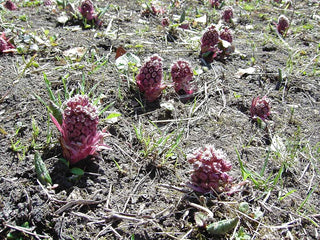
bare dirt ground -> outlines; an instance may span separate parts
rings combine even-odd
[[[145,14],[145,1],[93,1],[97,12],[109,6],[102,18],[101,28],[86,28],[81,20],[72,20],[62,23],[61,17],[66,10],[62,5],[43,6],[42,1],[16,1],[18,9],[14,11],[0,9],[0,28],[17,48],[17,53],[0,54],[0,162],[0,239],[315,239],[319,239],[320,209],[319,167],[320,163],[320,81],[320,9],[319,2],[310,0],[300,1],[292,0],[290,4],[259,0],[249,2],[226,0],[224,5],[233,7],[234,13],[233,23],[227,24],[232,31],[236,51],[223,61],[215,61],[206,67],[199,58],[201,37],[207,27],[220,21],[221,10],[212,8],[208,1],[152,1],[152,5],[165,10],[163,14]],[[65,90],[76,92],[82,90],[93,98],[100,97],[99,105],[101,109],[111,105],[100,117],[99,127],[108,129],[110,136],[104,141],[112,147],[112,151],[102,151],[99,156],[79,162],[76,167],[84,170],[83,175],[73,174],[61,159],[62,153],[58,139],[59,133],[51,121],[46,107],[36,96],[48,103],[49,99],[45,78],[50,82],[53,94],[65,100]],[[198,88],[192,99],[186,100],[176,94],[172,88],[167,88],[159,100],[153,103],[146,102],[134,83],[139,66],[119,71],[115,61],[116,51],[120,46],[140,59],[142,64],[152,54],[159,54],[164,60],[165,81],[170,83],[169,74],[171,64],[180,58],[189,61],[196,73],[193,79]],[[222,194],[198,194],[187,187],[192,167],[186,159],[188,153],[209,144],[224,151],[233,165],[231,173],[234,184],[244,183],[240,191],[232,195]],[[253,97],[265,95],[271,100],[271,116],[262,127],[250,120],[250,108]],[[206,224],[226,219],[239,218],[238,224],[226,234],[211,235],[194,220],[199,212],[208,216]],[[35,150],[40,152],[51,176],[53,186],[45,186],[39,183],[34,165]],[[291,23],[286,38],[281,38],[276,32],[275,24],[281,14],[286,15]],[[238,210],[241,202],[248,203],[249,208],[245,213]],[[181,19],[190,24],[189,30],[178,27]],[[168,17],[171,26],[161,27],[162,17]],[[242,74],[238,70],[253,67],[253,72]],[[76,54],[68,55],[66,51],[77,48]],[[70,1],[78,8],[80,1]]]

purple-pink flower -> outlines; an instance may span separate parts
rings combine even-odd
[[[12,1],[8,0],[4,3],[4,7],[11,11],[18,9],[17,8],[17,7]]]
[[[86,0],[82,2],[80,8],[79,6],[79,10],[83,17],[89,21],[90,21],[95,18],[95,12],[93,2],[92,4],[91,0]]]
[[[4,32],[0,36],[0,53],[6,53],[13,52],[13,51],[15,48],[9,41],[6,37]]]
[[[224,29],[220,31],[220,39],[224,40],[230,43],[232,43],[233,39],[231,32],[229,28],[225,27]]]
[[[289,21],[287,17],[283,15],[280,15],[278,19],[278,23],[276,24],[278,33],[282,35],[282,36],[286,35],[287,32],[289,27]]]
[[[217,150],[214,146],[210,145],[199,149],[194,153],[188,156],[189,163],[193,164],[193,171],[191,177],[191,183],[188,185],[194,190],[201,193],[215,192],[219,193],[229,191],[231,187],[232,181],[232,177],[226,173],[231,170],[232,166],[228,160],[225,154],[222,150]]]
[[[166,88],[166,85],[162,83],[163,72],[162,65],[163,65],[162,61],[163,61],[161,57],[156,54],[155,54],[148,58],[144,64],[141,68],[138,75],[136,76],[136,80],[138,88],[139,88],[140,92],[144,93],[144,95],[147,101],[152,102],[159,98],[162,92],[162,90]]]
[[[187,94],[188,95],[192,94],[194,90],[192,86],[191,87],[191,83],[193,76],[193,71],[190,65],[190,63],[184,60],[179,60],[172,64],[171,69],[171,75],[174,85],[175,90],[178,94],[183,95]]]
[[[62,120],[62,124],[60,125],[56,118],[51,114],[51,118],[54,123],[63,136],[60,137],[60,141],[63,152],[63,156],[71,163],[69,164],[74,164],[90,155],[96,155],[98,150],[106,149],[110,149],[110,146],[105,145],[103,141],[107,134],[98,130],[97,127],[99,120],[98,115],[97,108],[90,103],[88,96],[76,95],[65,103],[66,107],[64,110]]]
[[[259,118],[264,121],[266,120],[271,113],[270,110],[271,109],[270,104],[270,100],[266,97],[268,96],[261,97],[263,98],[257,97],[253,98],[250,110],[251,116],[252,119],[255,120],[258,118]]]
[[[209,52],[216,51],[217,49],[217,45],[219,41],[219,31],[214,27],[216,26],[212,26],[207,29],[207,30],[203,35],[201,39],[201,54]]]
[[[226,7],[225,7],[222,13],[222,18],[224,21],[229,23],[229,21],[230,23],[233,17],[233,8],[229,6],[228,6]]]
[[[216,9],[220,7],[223,2],[223,0],[209,0],[210,5],[215,8],[216,8]]]

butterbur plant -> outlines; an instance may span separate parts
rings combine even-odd
[[[9,41],[6,37],[4,32],[0,36],[0,53],[6,53],[13,52],[15,48]]]
[[[209,0],[210,5],[214,8],[219,9],[217,8],[221,8],[224,2],[223,0]]]
[[[193,71],[190,65],[190,63],[184,60],[179,60],[172,64],[171,69],[171,75],[174,85],[175,91],[180,95],[189,95],[193,93],[193,86],[192,88],[191,83],[193,76]]]
[[[289,21],[287,17],[283,15],[280,15],[278,19],[278,23],[276,25],[278,33],[282,35],[283,36],[285,36],[289,28]]]
[[[200,57],[204,59],[207,63],[211,63],[215,58],[224,59],[225,57],[230,55],[234,50],[234,46],[231,45],[233,39],[232,36],[231,31],[226,27],[219,31],[214,25],[212,25],[206,30],[201,39],[201,46]]]
[[[11,11],[16,10],[17,10],[17,6],[11,1],[9,0],[5,2],[4,5],[5,8]]]
[[[268,96],[261,97],[263,98],[257,97],[253,98],[250,110],[251,116],[251,117],[253,120],[257,120],[259,118],[264,121],[266,120],[271,113],[270,110],[271,109],[270,104],[270,100],[266,97]]]
[[[162,66],[163,64],[163,60],[159,55],[155,54],[148,58],[144,64],[141,68],[138,75],[136,77],[136,82],[140,92],[144,93],[144,96],[147,101],[152,102],[159,98],[162,92],[166,87],[166,85],[162,83],[163,74],[163,70]]]
[[[191,181],[188,185],[195,191],[202,193],[206,193],[213,192],[220,193],[230,191],[232,182],[232,177],[226,173],[231,170],[232,166],[228,160],[225,154],[222,150],[218,150],[212,145],[207,146],[197,150],[192,154],[188,156],[189,163],[193,164],[193,171],[191,177]]]
[[[220,31],[220,36],[219,34],[220,39],[224,40],[230,43],[232,43],[233,39],[231,32],[229,28],[226,27],[224,28]]]
[[[222,14],[221,18],[226,22],[228,23],[232,21],[233,15],[233,8],[229,6],[228,6],[224,8]]]
[[[85,95],[77,95],[67,100],[65,104],[66,107],[63,112],[61,124],[52,114],[51,117],[52,120],[60,132],[61,133],[60,142],[63,152],[63,156],[72,164],[74,164],[90,155],[96,155],[98,150],[106,149],[110,149],[110,147],[104,144],[104,138],[107,134],[98,130],[97,128],[99,121],[97,108],[89,102],[89,98]]]
[[[84,0],[81,4],[80,8],[79,6],[79,11],[84,19],[87,21],[93,21],[96,26],[99,27],[103,24],[102,23],[98,16],[95,12],[94,6],[91,0]]]
[[[95,18],[95,12],[93,4],[91,1],[92,0],[86,0],[82,2],[80,7],[79,8],[80,13],[81,13],[84,18],[90,21]]]

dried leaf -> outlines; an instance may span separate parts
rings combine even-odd
[[[63,55],[70,58],[72,60],[76,60],[81,59],[84,55],[86,51],[86,48],[82,47],[74,47],[76,48],[72,48],[63,52]]]
[[[119,46],[116,51],[116,54],[115,59],[117,59],[126,53],[126,50],[121,46]]]

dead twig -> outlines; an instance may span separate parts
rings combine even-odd
[[[35,228],[36,227],[28,228],[18,226],[10,225],[12,224],[5,223],[5,226],[12,229],[25,233],[25,234],[33,236],[38,239],[47,239],[51,237],[46,235],[41,235],[33,232],[33,231]]]

